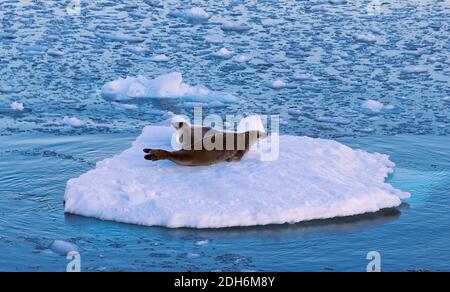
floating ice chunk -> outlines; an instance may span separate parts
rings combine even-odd
[[[54,252],[60,255],[66,256],[69,252],[79,252],[79,250],[78,246],[70,242],[65,241],[61,240],[55,240],[50,244],[49,248]]]
[[[221,49],[214,53],[213,52],[213,56],[217,57],[218,58],[222,58],[227,59],[232,57],[233,53],[233,52],[225,48],[221,48]]]
[[[370,27],[369,30],[373,33],[377,34],[381,34],[382,32],[381,28],[374,26]]]
[[[198,7],[193,7],[189,9],[188,9],[173,11],[169,12],[169,16],[181,18],[185,19],[185,20],[190,22],[199,23],[208,21],[211,16],[202,8]]]
[[[40,45],[28,45],[18,44],[16,48],[22,51],[31,51],[43,53],[46,51],[47,51],[47,47]]]
[[[156,55],[151,58],[152,61],[157,62],[166,62],[170,61],[170,57],[169,57],[164,54],[158,54],[160,55]]]
[[[377,39],[375,35],[369,32],[367,33],[360,33],[355,35],[355,40],[360,42],[373,43],[377,41]]]
[[[357,131],[368,134],[371,133],[375,132],[375,129],[373,128],[368,127],[366,128],[365,128],[357,130]]]
[[[334,141],[293,136],[280,136],[280,155],[277,161],[263,162],[259,159],[260,153],[256,146],[240,162],[222,163],[204,167],[182,167],[168,161],[150,162],[143,159],[142,148],[171,149],[172,128],[149,126],[144,129],[131,148],[116,156],[97,163],[97,168],[68,181],[65,193],[65,212],[107,220],[150,226],[212,228],[290,223],[303,221],[361,214],[401,205],[401,200],[411,196],[386,183],[385,179],[395,166],[386,155],[356,150]]]
[[[80,127],[84,125],[85,123],[77,118],[75,117],[71,117],[65,116],[63,120],[63,123],[70,126],[75,127]]]
[[[192,253],[190,252],[186,254],[186,257],[192,259],[199,258],[200,256],[200,255],[196,253]]]
[[[315,77],[310,73],[306,73],[296,72],[293,77],[296,80],[302,81],[309,80],[313,79]]]
[[[249,57],[245,55],[238,55],[235,59],[236,61],[240,63],[244,63],[248,61],[249,59]]]
[[[142,76],[134,77],[128,77],[125,79],[120,79],[106,83],[101,90],[101,94],[103,97],[110,98],[117,100],[125,100],[139,98],[181,98],[185,101],[191,101],[209,103],[216,101],[227,103],[237,102],[238,98],[231,94],[218,91],[212,91],[202,85],[192,86],[185,83],[183,81],[181,73],[175,72],[162,75],[154,79],[150,80]]]
[[[314,119],[318,122],[320,122],[329,123],[341,125],[347,125],[351,123],[353,121],[349,118],[341,117],[321,116]]]
[[[424,73],[428,72],[428,69],[426,67],[413,65],[409,65],[405,67],[404,67],[402,71],[403,73],[410,74],[415,74]]]
[[[48,49],[47,52],[48,55],[58,57],[62,56],[65,54],[61,51],[56,49]]]
[[[239,23],[235,22],[227,22],[223,24],[222,24],[221,28],[224,32],[225,31],[244,32],[249,30],[252,28],[246,24]]]
[[[289,84],[284,81],[280,79],[276,79],[276,80],[266,82],[265,85],[273,89],[294,88],[295,88],[295,86],[291,84]]]
[[[114,102],[111,103],[116,106],[124,109],[133,110],[138,109],[138,106],[135,104],[129,104]]]
[[[20,103],[15,101],[11,103],[10,106],[12,110],[17,111],[22,111],[24,110],[24,106],[23,103]]]
[[[8,32],[4,31],[6,32],[0,32],[0,39],[15,39],[17,36],[13,33]]]
[[[435,56],[429,56],[427,59],[428,62],[433,63],[437,62],[438,60],[439,59]]]
[[[20,50],[23,54],[31,56],[38,55],[43,55],[47,51],[47,47],[39,45],[26,45],[19,44],[16,48]]]
[[[380,102],[373,100],[367,100],[363,102],[361,106],[364,109],[375,113],[379,113],[384,108],[384,104],[383,104]]]
[[[363,112],[367,113],[367,114],[388,113],[393,113],[397,112],[397,113],[402,111],[402,109],[391,104],[386,105],[380,102],[373,100],[368,100],[364,101],[361,106]]]
[[[292,116],[297,117],[301,116],[304,113],[301,110],[297,109],[289,109],[288,112],[288,114]]]
[[[122,33],[104,33],[96,32],[95,35],[105,40],[121,42],[139,43],[145,41],[145,38],[133,36]]]
[[[223,38],[221,36],[217,35],[210,35],[205,37],[204,38],[205,42],[213,44],[218,44],[223,43]]]
[[[450,96],[445,96],[441,98],[441,100],[446,101],[450,101]]]
[[[15,93],[20,92],[20,90],[11,86],[4,84],[0,84],[0,93]]]
[[[146,53],[144,52],[146,52],[146,48],[139,46],[135,46],[133,47],[129,47],[128,50],[136,54]]]
[[[201,246],[208,245],[210,241],[206,239],[207,240],[200,240],[196,242],[197,247],[198,246]]]

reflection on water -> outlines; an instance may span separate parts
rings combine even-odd
[[[315,220],[291,224],[277,224],[261,226],[247,227],[236,227],[212,229],[177,228],[173,229],[162,227],[150,227],[136,226],[136,228],[147,228],[152,231],[160,232],[171,238],[176,239],[192,236],[197,237],[230,239],[237,238],[244,236],[253,236],[262,238],[266,237],[281,238],[305,236],[311,233],[317,233],[346,234],[360,231],[374,226],[383,224],[398,219],[401,214],[401,209],[409,207],[405,202],[398,208],[394,208],[384,209],[374,213],[320,220]],[[102,224],[103,222],[97,219],[69,214],[65,214],[66,223],[75,225],[80,224],[86,225],[91,224]],[[120,224],[127,225],[127,224],[115,222],[111,224]]]

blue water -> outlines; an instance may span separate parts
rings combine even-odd
[[[83,271],[179,271],[246,270],[267,271],[365,271],[368,251],[380,251],[383,271],[425,270],[450,270],[450,211],[450,115],[450,102],[444,98],[450,94],[450,1],[386,1],[373,13],[367,13],[371,1],[349,1],[343,4],[334,4],[327,1],[227,1],[221,2],[195,1],[195,5],[203,8],[212,16],[208,22],[199,24],[167,16],[170,11],[194,6],[188,2],[164,1],[162,7],[147,4],[153,1],[82,1],[81,15],[67,15],[67,1],[0,1],[0,271],[11,270],[64,271],[68,260],[48,249],[54,239],[72,242],[80,248]],[[389,180],[396,187],[412,193],[412,198],[398,208],[361,216],[288,225],[214,230],[172,229],[126,225],[63,214],[63,198],[66,181],[94,167],[96,162],[128,148],[144,125],[163,120],[167,112],[192,114],[192,109],[171,100],[130,101],[138,105],[137,109],[125,109],[101,97],[98,91],[104,83],[122,77],[141,74],[151,78],[172,71],[181,71],[188,84],[203,84],[209,88],[234,93],[241,101],[226,107],[204,109],[208,112],[223,114],[279,114],[282,118],[281,133],[337,139],[353,147],[389,154],[398,167]],[[120,32],[144,38],[144,43],[113,42],[97,36],[95,32]],[[239,63],[235,59],[219,60],[210,55],[223,47],[249,57],[249,62]],[[369,98],[393,106],[378,114],[362,110],[361,103]],[[251,29],[240,33],[221,30],[222,22],[232,20],[247,24]],[[63,123],[63,116],[75,116],[87,124],[76,129]],[[291,86],[278,90],[267,87],[266,82],[281,78]],[[376,42],[360,42],[354,36],[372,31]],[[403,69],[411,64],[427,69],[425,73],[405,73]],[[148,59],[158,54],[165,54],[172,59],[165,63],[154,63]],[[294,78],[296,72],[312,74],[314,79],[301,81]],[[24,103],[24,111],[12,111],[9,105],[14,101]],[[48,48],[60,50],[65,55],[57,57],[47,53]],[[129,51],[136,46],[145,47],[144,54]],[[293,109],[301,111],[301,117],[287,113]]]

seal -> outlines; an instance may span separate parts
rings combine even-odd
[[[257,131],[249,131],[240,133],[228,132],[221,132],[208,127],[191,126],[184,122],[180,122],[172,125],[177,129],[182,131],[181,139],[182,149],[177,151],[168,151],[160,149],[144,149],[145,159],[153,161],[164,160],[169,160],[179,165],[188,166],[203,166],[210,165],[225,161],[227,162],[236,161],[240,161],[253,145],[260,139],[268,137],[265,132]],[[190,140],[185,138],[190,136]]]

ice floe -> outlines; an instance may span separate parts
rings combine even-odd
[[[167,73],[154,79],[148,79],[143,76],[133,77],[128,77],[124,79],[120,79],[106,83],[101,90],[101,95],[106,98],[110,98],[116,100],[127,100],[141,98],[179,98],[185,101],[190,101],[208,103],[218,102],[225,103],[230,103],[237,102],[238,98],[232,94],[219,91],[213,91],[202,85],[191,86],[183,82],[182,74],[178,72]]]
[[[377,41],[377,39],[375,35],[369,32],[365,33],[359,33],[354,36],[355,40],[359,41],[360,42],[373,43]]]
[[[320,116],[315,118],[315,121],[319,122],[335,124],[342,125],[347,125],[351,123],[352,121],[352,119],[344,117],[325,116]]]
[[[58,57],[62,56],[65,54],[61,51],[56,49],[48,49],[47,52],[48,55]]]
[[[412,74],[426,73],[429,70],[425,67],[416,65],[407,65],[409,66],[405,66],[402,71],[403,73]]]
[[[63,123],[70,126],[75,127],[80,127],[85,125],[85,123],[77,118],[76,117],[72,117],[66,116],[63,119]]]
[[[307,73],[297,72],[293,75],[293,79],[301,81],[310,80],[314,79],[314,77],[311,73]]]
[[[97,163],[96,168],[68,181],[65,193],[65,212],[106,220],[152,226],[207,228],[292,223],[308,220],[360,214],[397,206],[410,195],[395,188],[384,180],[393,171],[395,166],[386,155],[353,149],[335,141],[294,136],[280,136],[280,155],[277,160],[264,162],[260,160],[260,151],[256,146],[240,162],[222,163],[205,167],[180,167],[169,161],[150,162],[143,159],[142,148],[156,148],[171,149],[172,127],[147,126],[131,147],[120,154]]]
[[[225,31],[244,32],[249,30],[252,28],[246,24],[235,22],[226,22],[222,24],[221,28],[224,32]]]
[[[227,59],[232,57],[233,56],[233,52],[225,48],[222,48],[217,51],[218,52],[213,53],[213,57],[214,56],[218,58],[222,58]]]
[[[144,42],[145,38],[130,35],[122,33],[106,33],[96,32],[95,35],[100,38],[106,40],[111,41],[124,42],[137,43]]]
[[[10,104],[10,108],[15,111],[23,111],[24,109],[24,104],[19,102],[18,102],[15,101]]]
[[[166,62],[170,61],[170,57],[169,57],[164,54],[158,54],[160,55],[156,55],[151,58],[152,61],[157,62]]]
[[[277,80],[269,81],[265,82],[265,85],[273,89],[294,88],[295,88],[295,85],[290,84],[285,82],[286,81],[279,79],[275,79]]]
[[[193,7],[189,9],[177,10],[169,12],[169,16],[181,18],[185,20],[190,22],[199,23],[208,21],[211,16],[202,8],[198,7]]]

